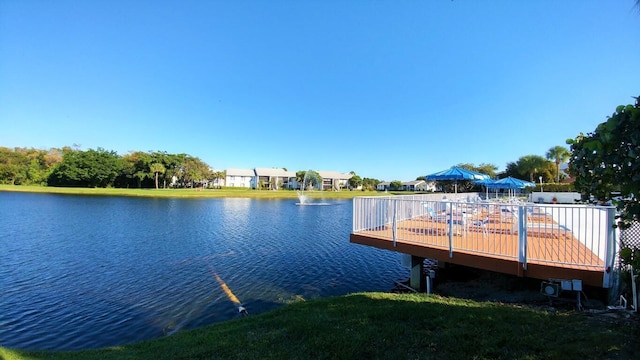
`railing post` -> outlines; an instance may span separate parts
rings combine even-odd
[[[607,210],[607,233],[605,255],[605,260],[603,276],[603,288],[610,288],[612,285],[612,278],[614,271],[616,248],[616,228],[614,227],[615,223],[615,208],[610,206]]]
[[[356,205],[358,201],[357,197],[356,199],[355,197],[352,202],[352,233],[355,233],[357,228],[359,227],[359,221],[358,217],[359,213],[357,212],[356,211]]]
[[[518,206],[518,219],[517,217],[518,225],[518,254],[519,262],[522,264],[523,270],[527,270],[527,220],[526,207],[521,205],[522,206]]]
[[[448,215],[449,235],[449,257],[453,259],[453,202],[449,200],[448,207]]]
[[[393,199],[393,212],[392,225],[393,243],[393,247],[396,247],[397,233],[397,199]]]

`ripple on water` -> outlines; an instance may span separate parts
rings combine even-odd
[[[0,264],[0,345],[16,348],[70,350],[110,346],[162,336],[182,330],[239,317],[237,307],[216,279],[216,274],[253,315],[293,301],[367,290],[389,290],[393,281],[407,273],[396,254],[350,244],[351,201],[338,201],[327,206],[296,206],[293,200],[203,199],[199,200],[114,198],[0,193],[0,216],[6,236],[0,238],[0,246],[9,255]]]

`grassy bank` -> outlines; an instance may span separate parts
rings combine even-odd
[[[72,352],[33,352],[0,348],[0,356],[4,359],[210,359],[349,359],[354,358],[419,359],[628,359],[637,355],[638,328],[605,320],[605,316],[571,312],[552,313],[519,306],[480,302],[422,294],[361,293],[346,296],[294,303],[274,311],[184,332],[165,338],[101,349]]]
[[[156,197],[187,198],[217,198],[228,197],[245,198],[276,199],[297,198],[297,192],[293,190],[279,190],[275,191],[267,190],[257,190],[240,188],[206,189],[202,190],[190,189],[133,189],[111,188],[74,188],[60,187],[0,185],[0,191],[6,191],[82,195],[109,196]],[[345,191],[305,191],[304,193],[308,198],[339,199],[348,199],[358,196],[366,196],[389,195],[393,194],[373,191]],[[402,194],[409,194],[407,191]]]

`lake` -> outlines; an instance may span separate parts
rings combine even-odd
[[[320,200],[327,205],[298,206],[296,200],[216,199],[180,199],[80,196],[0,192],[0,251],[0,347],[46,350],[69,350],[105,347],[165,336],[180,331],[240,317],[234,295],[251,315],[265,312],[292,302],[362,291],[390,291],[395,280],[407,279],[409,270],[401,265],[401,256],[396,253],[350,243],[352,200]],[[224,292],[225,284],[232,294]]]

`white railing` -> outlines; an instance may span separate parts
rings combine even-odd
[[[375,230],[375,236],[393,241],[395,245],[399,241],[430,246],[443,246],[443,235],[447,236],[450,256],[460,250],[517,259],[526,270],[528,261],[558,266],[569,265],[575,267],[601,268],[604,273],[603,287],[610,287],[609,275],[615,263],[617,233],[614,224],[615,208],[580,205],[558,205],[515,202],[490,202],[478,200],[477,194],[457,194],[457,199],[442,199],[442,194],[427,194],[423,195],[376,197],[356,197],[353,202],[353,225],[352,232],[356,234]],[[558,241],[564,239],[578,239],[578,241]],[[455,241],[463,236],[467,241]],[[517,245],[514,239],[517,234]]]

